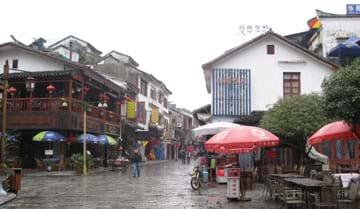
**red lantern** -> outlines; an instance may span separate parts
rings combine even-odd
[[[67,142],[70,143],[74,143],[76,141],[76,137],[72,136],[70,136],[67,138]]]
[[[10,87],[12,88],[8,88],[10,89],[8,90],[11,96],[12,96],[16,93],[17,89],[14,87]]]
[[[83,89],[83,93],[86,94],[89,92],[89,88],[85,86]]]
[[[54,86],[50,84],[50,85],[47,86],[46,89],[51,95],[52,93],[55,89],[55,87]]]

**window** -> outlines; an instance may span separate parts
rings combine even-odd
[[[275,54],[275,50],[274,45],[267,45],[267,54],[270,55],[274,55]]]
[[[283,75],[283,90],[284,98],[297,95],[300,95],[300,73],[294,73],[284,72]]]
[[[159,91],[158,101],[161,105],[163,102],[163,94],[160,92]]]
[[[166,98],[164,98],[164,101],[163,106],[166,108],[168,108],[168,102]]]
[[[141,79],[140,92],[141,94],[147,97],[147,82]]]
[[[151,94],[150,95],[152,99],[156,100],[156,90],[153,88],[151,88],[151,93],[150,91]]]
[[[19,60],[15,59],[13,60],[12,61],[12,68],[17,69],[18,67],[18,61]]]

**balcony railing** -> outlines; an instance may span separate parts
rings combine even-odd
[[[51,113],[72,112],[81,113],[83,112],[84,104],[81,100],[72,99],[70,102],[68,98],[57,98],[52,98],[9,98],[7,102],[7,113],[20,112],[42,112]],[[120,114],[110,111],[105,108],[99,107],[86,103],[87,111],[87,115],[91,117],[97,118],[111,123],[120,123]],[[71,109],[69,107],[71,103]]]

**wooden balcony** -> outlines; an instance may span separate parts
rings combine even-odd
[[[88,128],[95,133],[104,133],[104,131],[118,129],[120,125],[120,114],[101,107],[96,106],[91,103],[86,103],[86,105],[80,100],[65,98],[54,97],[50,98],[8,98],[7,105],[8,127],[11,128],[33,129],[50,128],[60,129],[81,130],[83,125],[83,115],[84,107],[87,106],[87,120]]]

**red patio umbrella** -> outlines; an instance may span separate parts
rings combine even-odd
[[[317,131],[308,139],[308,143],[311,145],[322,143],[324,141],[339,140],[337,139],[348,140],[356,138],[358,137],[352,132],[352,128],[349,124],[344,121],[337,121],[328,124],[324,126]],[[356,128],[359,129],[356,131],[360,132],[360,128]]]
[[[205,149],[210,152],[220,153],[224,153],[228,154],[231,153],[238,153],[249,152],[253,151],[257,147],[265,147],[276,146],[279,142],[279,138],[270,132],[264,129],[258,127],[250,126],[240,126],[238,127],[230,128],[220,132],[209,139],[205,144]]]

